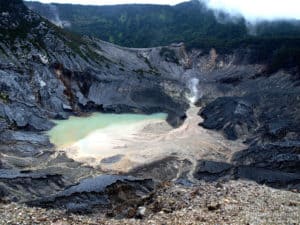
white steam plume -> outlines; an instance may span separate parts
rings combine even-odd
[[[51,11],[52,12],[54,17],[52,22],[56,24],[54,25],[60,26],[58,27],[63,27],[63,23],[60,19],[59,12],[58,14],[57,7],[55,5],[51,4],[50,3],[49,7]]]
[[[195,104],[199,97],[199,92],[198,88],[199,80],[197,78],[193,78],[188,81],[188,88],[190,89],[190,93],[188,97],[188,98],[190,102],[190,103]]]
[[[52,4],[50,4],[49,7],[51,11],[53,14],[54,18],[52,20],[53,23],[58,26],[63,28],[64,27],[69,27],[71,24],[67,21],[62,21],[60,18],[58,10],[56,6]]]

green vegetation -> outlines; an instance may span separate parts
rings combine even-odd
[[[213,11],[207,10],[205,6],[197,1],[193,1],[174,6],[144,5],[101,6],[85,6],[61,4],[55,4],[56,8],[61,20],[71,22],[70,30],[83,35],[91,35],[110,42],[124,46],[131,47],[150,47],[170,44],[170,43],[183,41],[187,43],[199,37],[214,37],[221,38],[244,37],[247,29],[242,19],[237,23],[230,22],[226,24],[219,23],[216,19]],[[37,11],[42,15],[51,20],[55,21],[55,16],[49,6],[34,2],[25,3]]]
[[[138,70],[133,70],[133,72],[134,72],[140,76],[144,76],[144,74],[149,73],[147,74],[158,75],[156,76],[162,75],[156,70],[151,69],[146,71],[142,69],[136,69]]]
[[[5,13],[7,20],[3,20],[5,24],[2,26],[0,26],[0,33],[1,39],[12,46],[11,49],[15,51],[19,50],[14,46],[16,39],[23,40],[29,40],[35,47],[48,56],[49,50],[45,42],[45,34],[49,32],[53,34],[56,37],[62,40],[66,46],[73,50],[71,54],[78,54],[87,61],[92,60],[99,63],[99,64],[104,62],[108,63],[111,62],[102,55],[95,51],[89,42],[79,34],[71,32],[56,26],[48,21],[47,19],[36,17],[33,15],[28,14],[27,7],[24,5],[22,0],[12,0],[4,4],[4,1],[0,1],[0,11]],[[20,47],[23,51],[25,53],[30,51],[30,45],[21,45]],[[4,50],[0,49],[0,53]],[[32,17],[28,19],[30,15]],[[42,25],[43,28],[39,27]]]
[[[15,12],[16,9],[21,9],[21,10],[25,8],[25,7],[22,0],[11,0],[9,1],[0,1],[0,8],[2,12],[8,12],[10,13]]]
[[[7,103],[9,101],[9,97],[6,93],[2,92],[0,92],[0,100],[1,100],[5,103]]]
[[[134,47],[153,47],[167,45],[176,42],[183,42],[189,45],[202,45],[203,41],[208,41],[207,45],[212,44],[218,46],[220,40],[225,40],[229,42],[233,40],[241,40],[253,37],[249,33],[249,26],[243,18],[239,18],[232,20],[228,19],[226,14],[219,13],[217,17],[213,11],[206,8],[204,4],[196,0],[172,6],[146,5],[128,5],[106,6],[86,6],[62,4],[54,4],[61,20],[70,22],[71,26],[68,29],[79,34],[95,36],[103,40],[112,42],[121,46]],[[255,33],[256,37],[260,38],[265,37],[271,38],[278,37],[292,37],[296,36],[300,37],[300,22],[279,21],[275,23],[269,22],[261,22],[256,26],[251,28],[251,33]],[[48,5],[35,2],[25,3],[50,20],[55,18]]]
[[[20,24],[15,28],[10,29],[6,29],[0,28],[0,32],[2,36],[2,39],[11,42],[11,43],[15,41],[16,38],[26,38],[28,34],[29,33],[30,33],[32,27],[38,25],[39,21],[34,21],[30,23],[25,20],[22,20],[14,19],[15,22]]]
[[[70,22],[71,26],[68,29],[79,34],[89,35],[124,46],[131,47],[145,47],[164,46],[173,43],[184,42],[187,49],[200,48],[208,53],[211,48],[215,48],[220,53],[230,53],[237,49],[251,50],[251,54],[250,59],[253,63],[258,62],[265,62],[269,64],[268,71],[276,71],[278,68],[296,66],[300,67],[299,59],[300,45],[300,21],[291,21],[261,22],[255,26],[249,28],[249,26],[243,18],[228,19],[228,15],[219,12],[216,17],[216,13],[206,8],[204,4],[197,0],[193,0],[175,6],[143,5],[96,6],[86,6],[62,4],[54,4],[61,20]],[[49,19],[55,19],[48,5],[35,2],[27,2],[26,4]],[[160,54],[167,62],[179,63],[175,52],[167,48],[162,48]],[[75,44],[69,43],[74,50],[79,46],[76,40]],[[157,71],[145,60],[152,72]],[[136,72],[140,74],[145,73],[141,71]],[[70,38],[72,41],[77,39]],[[77,49],[79,53],[81,49]]]

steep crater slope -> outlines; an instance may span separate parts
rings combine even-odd
[[[300,132],[299,127],[300,119],[299,115],[300,103],[299,73],[297,68],[292,68],[288,70],[280,70],[274,73],[265,72],[268,65],[256,65],[256,70],[249,70],[248,65],[243,65],[244,57],[249,57],[249,50],[237,51],[247,53],[245,54],[235,53],[235,60],[239,61],[239,70],[233,70],[233,67],[222,69],[218,69],[219,65],[223,64],[223,56],[216,57],[214,70],[208,72],[202,73],[200,77],[200,88],[203,92],[198,104],[203,107],[199,113],[205,120],[199,125],[205,128],[219,131],[227,138],[231,140],[242,140],[250,146],[248,148],[233,155],[231,163],[226,165],[218,165],[218,162],[199,162],[200,169],[195,174],[200,178],[213,178],[218,174],[223,175],[233,172],[233,177],[249,179],[262,183],[278,187],[286,187],[299,189],[300,174],[299,151],[299,137]],[[208,176],[204,172],[215,166],[222,168],[217,172],[213,172]],[[254,54],[250,52],[250,56]]]

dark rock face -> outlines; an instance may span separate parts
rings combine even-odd
[[[300,149],[299,142],[295,142],[289,141],[291,142],[276,142],[264,145],[258,145],[254,144],[244,151],[238,152],[234,155],[233,160],[236,165],[249,165],[257,167],[267,168],[271,170],[280,170],[286,172],[295,173],[299,173],[299,155]]]
[[[176,157],[175,156],[171,156],[146,165],[144,165],[140,167],[136,168],[129,172],[129,176],[130,175],[137,177],[146,178],[157,180],[160,181],[167,181],[172,180],[176,178],[183,178],[185,179],[188,172],[190,171],[191,167],[191,162],[187,160],[180,160]]]
[[[299,97],[300,92],[295,75],[286,74],[283,71],[276,74],[265,76],[262,73],[260,76],[248,74],[243,77],[243,81],[224,84],[224,80],[219,84],[220,79],[218,77],[216,87],[223,92],[221,97],[207,96],[199,103],[205,106],[199,113],[204,119],[204,122],[200,125],[208,129],[214,129],[222,132],[227,139],[235,140],[241,138],[249,145],[249,148],[235,154],[232,159],[232,163],[236,169],[235,177],[239,178],[252,179],[260,183],[265,183],[277,187],[299,187],[300,162],[298,141],[299,143],[300,125],[300,101]]]
[[[128,212],[125,210],[130,207],[136,208],[143,203],[155,188],[154,182],[150,180],[137,179],[133,177],[127,177],[108,175],[102,175],[97,177],[83,180],[77,185],[68,187],[64,190],[55,195],[46,198],[42,198],[34,201],[28,202],[29,205],[44,207],[52,207],[64,208],[73,213],[87,213],[97,209],[106,212],[111,210],[114,205],[115,211],[122,210],[116,213],[119,215],[124,214],[121,216],[126,217]]]
[[[0,176],[0,189],[7,193],[2,198],[2,200],[5,199],[16,201],[20,201],[26,198],[41,197],[47,194],[54,193],[62,189],[65,185],[69,185],[65,181],[61,175],[56,174],[52,174],[44,173],[46,174],[30,173],[22,172],[10,170],[2,170]]]
[[[235,140],[241,136],[248,133],[250,131],[255,129],[256,125],[256,121],[254,115],[254,111],[251,102],[238,97],[220,97],[211,103],[207,105],[204,109],[200,114],[204,119],[204,122],[200,125],[208,129],[223,130],[224,134],[227,138],[231,140]]]
[[[198,179],[209,181],[215,181],[226,175],[228,175],[231,169],[232,169],[232,165],[231,165],[227,163],[221,162],[207,161],[203,160],[199,162],[194,173],[194,177]]]
[[[0,29],[16,28],[17,27],[22,23],[22,20],[20,16],[23,16],[24,19],[26,15],[27,16],[29,15],[24,12],[27,12],[27,9],[22,0],[13,0],[9,1],[1,0],[0,2],[0,6],[1,12],[5,12],[1,15],[5,18],[1,18],[0,27]],[[31,21],[33,18],[34,17],[30,17]],[[12,24],[11,21],[14,21]]]
[[[233,163],[238,166],[237,177],[252,179],[260,183],[268,184],[274,187],[287,187],[297,189],[299,190],[300,177],[299,148],[299,143],[294,141],[280,141],[267,144],[253,144],[247,149],[243,151],[236,153],[233,158]]]
[[[274,77],[270,77],[266,80],[261,79],[247,81],[240,87],[236,87],[237,94],[235,96],[231,92],[231,96],[221,97],[214,100],[207,104],[200,114],[204,118],[203,127],[210,129],[222,130],[228,139],[236,139],[246,134],[252,135],[255,133],[259,133],[261,137],[271,140],[278,140],[290,135],[298,136],[299,132],[298,126],[300,121],[300,119],[297,112],[298,112],[300,101],[298,97],[300,91],[298,87],[294,87],[293,82],[286,80],[281,84],[277,84],[278,76],[274,75]],[[239,92],[246,84],[248,89],[245,90],[246,94],[241,95]],[[257,89],[255,88],[261,83],[267,87]],[[290,86],[290,90],[285,89],[281,86]],[[252,91],[250,87],[251,82],[253,86]]]
[[[288,187],[299,190],[300,174],[298,173],[289,173],[283,172],[279,170],[277,171],[261,168],[242,166],[243,167],[238,167],[236,178],[253,180],[261,184],[266,184],[276,188]]]
[[[268,185],[277,188],[299,189],[300,176],[299,169],[299,157],[294,155],[294,157],[290,162],[286,161],[283,163],[288,170],[283,169],[285,168],[278,167],[272,168],[272,162],[268,161],[269,157],[265,156],[269,153],[261,152],[257,155],[263,155],[265,158],[261,161],[265,160],[268,162],[260,163],[253,163],[242,161],[236,161],[239,163],[233,164],[221,162],[213,161],[205,161],[203,160],[199,162],[194,173],[194,177],[199,180],[224,182],[233,179],[243,179],[252,180],[258,183]],[[251,152],[252,155],[256,154]]]

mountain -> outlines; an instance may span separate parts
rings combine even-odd
[[[174,42],[188,42],[196,38],[207,37],[223,38],[244,37],[246,33],[246,28],[243,23],[242,20],[236,23],[230,22],[226,24],[219,23],[215,18],[213,11],[209,10],[202,4],[197,1],[193,1],[173,6],[147,5],[128,5],[106,6],[88,6],[61,4],[53,4],[49,5],[36,2],[27,2],[26,4],[31,8],[52,21],[67,21],[69,26],[66,27],[78,33],[95,36],[107,41],[124,46],[131,47],[151,47],[170,44]]]
[[[251,25],[243,17],[233,17],[221,12],[216,12],[206,7],[205,2],[194,0],[173,6],[147,5],[127,5],[105,6],[90,6],[63,4],[42,4],[38,2],[26,2],[27,6],[36,11],[41,15],[61,26],[83,35],[89,35],[94,36],[106,41],[128,47],[152,47],[164,45],[168,45],[175,42],[184,42],[188,45],[192,42],[198,39],[231,40],[237,40],[252,37],[251,33],[257,37],[300,37],[300,21],[290,21],[260,22],[255,25]]]
[[[277,225],[277,216],[286,223],[294,223],[297,219],[297,202],[299,197],[300,101],[300,78],[296,55],[299,44],[297,36],[275,38],[263,37],[245,40],[226,46],[231,51],[225,51],[208,41],[204,47],[200,45],[189,48],[184,43],[148,48],[130,48],[117,46],[94,37],[82,36],[56,26],[27,7],[19,0],[0,0],[0,197],[0,207],[13,209],[0,211],[4,224],[12,223],[7,217],[22,218],[16,224],[26,222],[30,224],[35,218],[28,216],[33,211],[45,210],[47,219],[35,215],[36,219],[47,220],[51,223],[66,217],[65,212],[86,214],[77,218],[73,213],[67,219],[75,216],[74,224],[83,218],[93,219],[101,217],[107,224],[116,223],[117,219],[139,218],[165,220],[194,220],[182,216],[191,211],[195,214],[195,223],[199,222],[199,211],[210,217],[205,221],[217,221],[224,216],[230,220],[250,222],[249,215],[257,215]],[[94,164],[78,162],[65,152],[70,149],[55,149],[45,132],[55,126],[53,119],[67,119],[71,116],[86,116],[93,112],[112,113],[135,113],[146,114],[163,111],[168,114],[169,134],[162,137],[158,136],[158,141],[168,140],[171,144],[167,149],[158,145],[158,152],[167,153],[150,161],[144,154],[135,161],[119,155],[110,155],[104,162],[94,158],[89,158]],[[190,122],[189,113],[190,108],[195,111],[196,123],[190,124],[196,131],[196,139],[202,141],[195,151],[190,151],[194,141],[177,145],[182,140],[176,136],[178,130],[185,140],[189,140],[185,121]],[[152,125],[144,128],[146,136],[140,140],[153,139],[152,132],[160,136],[161,124]],[[136,152],[145,146],[150,149],[147,155],[153,156],[152,148],[143,143],[137,146]],[[116,158],[121,167],[108,169],[107,162],[116,163]],[[192,92],[197,100],[194,106],[188,97]],[[253,207],[253,198],[261,210]],[[121,146],[125,154],[131,150]],[[59,218],[52,218],[57,212],[61,213]],[[132,169],[123,170],[122,164]]]
[[[127,5],[105,6],[90,6],[63,4],[42,4],[38,2],[26,2],[27,6],[41,15],[60,26],[78,34],[94,36],[106,41],[128,47],[150,47],[168,45],[174,43],[184,42],[188,49],[199,48],[208,52],[212,47],[216,48],[218,52],[229,53],[238,48],[250,48],[255,52],[253,60],[258,62],[263,61],[268,61],[272,72],[284,66],[288,67],[297,65],[300,66],[299,58],[300,52],[300,21],[277,21],[271,22],[263,21],[253,25],[249,24],[244,18],[240,17],[233,18],[225,13],[217,12],[207,8],[203,2],[194,0],[173,6],[147,5]]]

